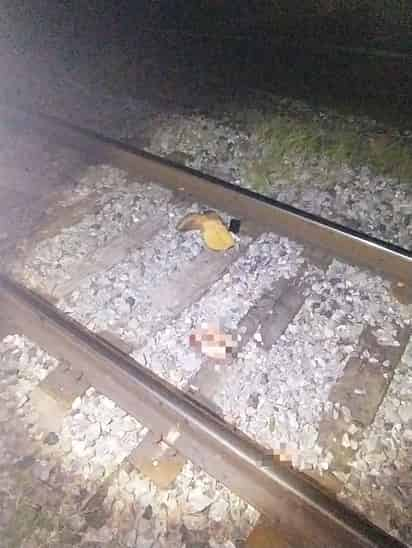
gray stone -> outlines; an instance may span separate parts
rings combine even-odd
[[[229,506],[227,502],[223,498],[219,498],[216,502],[212,503],[209,512],[209,519],[219,522],[227,519],[227,514]]]
[[[202,531],[208,527],[208,516],[204,512],[199,514],[187,514],[183,515],[183,522],[185,526],[188,530],[195,531]]]
[[[54,432],[49,432],[45,437],[43,441],[45,444],[50,445],[55,445],[59,443],[59,436]]]
[[[101,428],[99,424],[97,423],[93,423],[88,426],[88,427],[84,432],[85,440],[87,445],[91,445],[94,444],[101,434]]]
[[[118,483],[121,488],[126,488],[128,485],[130,481],[130,477],[124,469],[120,469],[118,475],[117,479]]]
[[[48,462],[44,461],[38,461],[33,465],[32,470],[33,476],[40,480],[44,482],[47,482],[54,467],[54,465]]]
[[[400,406],[398,410],[398,413],[402,421],[406,423],[412,421],[412,402]]]
[[[67,519],[68,523],[73,530],[77,532],[82,531],[83,531],[87,528],[87,524],[85,518],[82,516],[78,514],[75,514],[67,516]]]
[[[190,490],[187,500],[185,502],[185,512],[194,514],[202,511],[206,508],[211,505],[214,499],[209,496],[203,492],[201,486],[198,486]]]
[[[147,505],[142,515],[142,519],[151,520],[153,516],[153,510],[151,505]]]
[[[32,467],[36,462],[35,457],[32,455],[27,455],[17,460],[16,465],[17,467],[23,469],[23,470]]]
[[[140,476],[135,475],[134,477],[130,479],[130,480],[125,487],[128,492],[134,495],[137,501],[146,493],[149,491],[150,487],[148,481],[143,478],[138,477]]]
[[[124,544],[129,548],[134,548],[139,545],[140,545],[142,539],[139,538],[137,533],[134,529],[127,532],[124,538]]]
[[[114,533],[109,526],[105,525],[99,529],[94,529],[90,526],[87,531],[83,537],[83,541],[89,542],[93,542],[103,544],[111,542],[114,536]]]
[[[93,447],[88,445],[86,441],[82,440],[73,439],[71,444],[73,453],[75,453],[77,457],[83,460],[87,460],[92,457],[96,454],[96,449]]]
[[[65,437],[62,440],[61,438],[60,447],[63,453],[70,453],[72,449],[72,443],[70,439]]]

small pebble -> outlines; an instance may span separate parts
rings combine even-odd
[[[342,441],[342,446],[345,448],[349,448],[351,445],[349,437],[347,433],[346,432],[343,434]]]
[[[153,515],[153,510],[151,505],[146,506],[146,507],[142,516],[143,519],[147,520],[151,520]]]
[[[59,441],[59,436],[54,432],[49,432],[45,437],[43,440],[43,443],[51,446],[54,445],[56,445]]]

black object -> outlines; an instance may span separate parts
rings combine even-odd
[[[54,432],[49,432],[45,438],[44,438],[43,442],[48,445],[56,445],[59,441],[59,436]]]
[[[238,234],[240,230],[241,221],[238,219],[232,219],[230,220],[229,231],[235,234]]]

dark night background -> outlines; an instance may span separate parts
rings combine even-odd
[[[335,0],[246,2],[217,0],[193,2],[159,0],[139,2],[126,1],[52,2],[44,0],[40,2],[3,2],[3,39],[7,34],[23,48],[41,48],[54,52],[70,70],[93,68],[97,60],[105,62],[107,78],[118,81],[128,93],[152,96],[159,91],[179,101],[193,102],[207,95],[246,94],[249,87],[262,87],[283,95],[303,98],[313,103],[327,104],[380,117],[388,117],[392,123],[403,124],[410,118],[412,67],[412,10],[407,1],[381,0]]]

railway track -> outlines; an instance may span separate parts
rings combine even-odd
[[[1,332],[19,334],[38,344],[60,363],[39,385],[50,396],[73,401],[91,387],[109,397],[145,427],[155,444],[192,461],[262,513],[291,547],[403,546],[402,542],[366,519],[380,520],[373,512],[363,516],[349,508],[357,503],[349,495],[345,506],[336,495],[345,489],[343,477],[350,482],[350,463],[355,463],[390,395],[411,335],[411,306],[412,254],[399,248],[150,155],[48,116],[2,108],[0,114],[6,129],[24,142],[28,127],[40,150],[60,146],[63,157],[74,149],[80,154],[65,172],[73,184],[71,191],[54,193],[47,215],[30,227],[17,244],[4,249],[3,273],[0,278]],[[206,250],[197,234],[176,232],[176,224],[185,214],[215,208],[227,223],[233,217],[241,220],[241,229],[233,249],[220,253]],[[236,353],[220,361],[190,347],[190,335],[209,322],[236,341]],[[137,446],[132,460],[150,475],[159,458],[148,451],[149,442],[141,452]],[[24,155],[14,153],[21,163],[11,160],[14,174],[27,170]],[[399,511],[410,516],[411,506]],[[379,492],[370,505],[379,504]],[[395,512],[392,520],[402,520]]]

